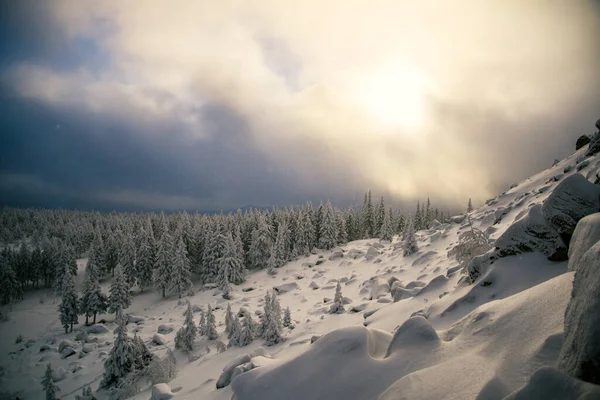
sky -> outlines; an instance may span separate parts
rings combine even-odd
[[[600,3],[596,1],[388,0],[244,0],[110,1],[0,1],[0,205],[133,211],[234,209],[243,206],[282,206],[329,199],[341,207],[361,203],[365,190],[384,196],[389,204],[407,208],[428,197],[440,208],[461,209],[470,196],[477,205],[574,151],[575,140],[582,134],[592,134],[600,112]]]

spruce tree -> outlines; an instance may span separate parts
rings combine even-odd
[[[231,334],[231,326],[233,318],[233,314],[231,310],[231,306],[229,302],[225,313],[225,332],[229,334],[228,338]]]
[[[336,242],[341,245],[346,244],[348,241],[348,232],[346,226],[346,221],[342,212],[338,211],[336,211],[337,234],[338,234]]]
[[[50,363],[48,363],[44,376],[41,383],[44,391],[45,391],[45,400],[57,400],[57,393],[61,389],[56,385],[54,383],[53,372],[54,372],[52,368]]]
[[[2,288],[0,292],[0,304],[5,305],[16,299],[22,298],[22,289],[10,262],[8,251],[6,248],[0,255],[0,284]]]
[[[381,240],[391,241],[393,236],[393,232],[391,209],[390,210],[390,211],[385,213],[382,225],[381,224],[381,229],[379,233],[379,236]]]
[[[173,263],[171,278],[169,282],[169,287],[170,291],[177,294],[179,299],[184,294],[188,292],[192,286],[192,283],[190,277],[191,273],[190,271],[186,248],[183,240],[181,236],[178,237]]]
[[[337,229],[337,223],[333,209],[331,204],[328,200],[324,209],[322,220],[320,226],[320,240],[319,247],[325,250],[329,250],[335,246],[337,242],[337,238],[338,234]]]
[[[113,346],[107,358],[104,363],[104,373],[100,386],[107,388],[117,384],[131,372],[135,368],[136,358],[136,350],[130,338],[127,333],[126,322],[124,318],[120,317],[117,320],[118,325],[115,331],[115,338]]]
[[[159,242],[156,258],[156,268],[154,272],[154,281],[155,287],[161,292],[163,299],[166,295],[166,292],[169,287],[170,278],[172,273],[173,257],[174,259],[173,250],[173,241],[171,236],[165,226],[165,229]]]
[[[227,281],[227,285],[231,283],[238,285],[245,281],[245,269],[243,265],[242,259],[239,258],[239,253],[232,236],[230,232],[225,239],[225,244],[223,254],[219,262],[219,273],[217,279],[217,283],[222,289]]]
[[[218,338],[218,335],[216,327],[216,320],[212,310],[212,308],[209,303],[208,308],[208,310],[206,316],[206,337],[210,340],[214,340]]]
[[[374,225],[375,232],[373,233],[379,234],[384,221],[385,215],[385,210],[384,199],[382,196],[378,205],[375,211],[375,227]]]
[[[89,385],[83,387],[81,395],[77,395],[75,396],[75,400],[97,400],[92,391],[91,387]]]
[[[85,271],[82,297],[80,303],[80,313],[85,316],[87,326],[89,317],[93,316],[95,324],[97,314],[102,313],[106,311],[106,301],[105,297],[102,293],[98,276],[100,268],[97,264],[98,256],[94,248],[93,249],[88,260]]]
[[[133,346],[135,353],[135,365],[138,370],[142,370],[149,365],[154,358],[154,354],[150,351],[139,336],[135,332],[133,342]]]
[[[422,215],[421,210],[420,202],[417,203],[417,208],[416,212],[412,221],[413,223],[413,229],[416,231],[423,229],[422,225],[423,225]]]
[[[136,283],[136,279],[138,275],[136,268],[136,259],[135,248],[133,238],[129,232],[127,232],[122,235],[123,240],[119,254],[119,263],[121,267],[121,271],[127,284],[128,288],[132,288]]]
[[[117,320],[122,316],[122,311],[131,305],[131,297],[128,285],[122,273],[120,268],[117,268],[115,272],[115,276],[110,286],[108,302],[108,311],[111,313],[115,313]]]
[[[153,241],[149,233],[142,228],[140,236],[140,246],[137,255],[136,269],[138,274],[137,281],[141,291],[143,291],[152,285],[153,281],[153,273],[155,260],[154,247]]]
[[[229,343],[228,345],[229,347],[236,346],[241,346],[240,341],[241,343],[242,329],[239,319],[238,319],[237,315],[234,315],[231,322],[231,330],[229,336],[228,334],[229,339]]]
[[[270,255],[268,259],[266,264],[267,268],[267,273],[270,275],[276,275],[277,273],[276,268],[278,267],[277,254],[275,247],[271,247]]]
[[[275,247],[276,266],[277,268],[282,266],[288,261],[289,257],[288,253],[289,231],[287,223],[284,219],[280,223],[278,227],[277,234],[274,247]]]
[[[195,341],[197,333],[197,329],[195,324],[193,320],[193,316],[192,309],[190,302],[188,300],[185,315],[184,313],[185,318],[184,325],[180,328],[176,335],[175,340],[175,348],[189,352],[193,351],[195,345]]]
[[[273,245],[271,228],[262,214],[260,214],[257,227],[252,234],[252,239],[249,251],[250,262],[252,268],[257,269],[264,268],[267,261],[270,255],[271,249]]]
[[[282,328],[281,309],[275,292],[274,291],[270,297],[268,290],[265,299],[265,304],[262,325],[263,325],[262,332],[262,337],[267,345],[270,346],[278,343],[282,340],[281,333]]]
[[[255,329],[255,325],[249,313],[247,313],[244,318],[240,336],[239,341],[239,346],[241,347],[251,344],[254,339]]]
[[[342,292],[341,291],[341,286],[339,282],[338,281],[336,288],[336,290],[333,303],[330,307],[329,313],[333,314],[337,314],[344,313],[345,309],[344,309]]]
[[[290,327],[292,324],[291,316],[291,312],[289,307],[290,306],[286,307],[284,314],[283,323],[284,328],[285,327]]]
[[[473,211],[473,207],[471,198],[470,197],[468,201],[467,212],[469,212]]]
[[[418,251],[418,246],[415,235],[414,228],[414,224],[413,219],[410,219],[404,233],[403,252],[404,256],[410,256]]]
[[[200,312],[200,314],[198,326],[198,334],[201,336],[206,336],[208,331],[207,326],[207,320],[206,315],[203,309],[201,307]]]
[[[59,306],[59,310],[61,323],[66,333],[73,330],[73,325],[78,323],[78,300],[76,291],[74,278],[72,277],[70,267],[65,264],[63,273],[62,294],[62,300]]]

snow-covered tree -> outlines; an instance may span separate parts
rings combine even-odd
[[[379,234],[384,221],[385,215],[385,210],[384,199],[382,196],[375,210],[375,224],[374,229],[375,229],[374,233]]]
[[[154,242],[150,233],[146,232],[143,227],[140,236],[140,246],[137,253],[137,258],[136,267],[138,275],[137,277],[138,285],[142,291],[152,285],[153,281],[153,274],[155,259]]]
[[[207,320],[206,315],[203,309],[201,307],[200,312],[198,327],[198,334],[201,336],[206,336],[207,334]]]
[[[320,223],[319,247],[323,249],[328,250],[334,247],[337,243],[337,238],[338,234],[337,229],[337,223],[336,218],[331,204],[328,200],[324,209],[321,224]]]
[[[334,298],[333,303],[330,307],[329,313],[333,314],[337,314],[344,313],[345,309],[344,308],[342,292],[340,283],[338,282],[337,284]]]
[[[275,247],[272,247],[271,250],[270,255],[267,261],[266,265],[267,269],[267,273],[270,275],[274,275],[277,274],[276,268],[278,267],[277,253]]]
[[[264,215],[260,214],[257,227],[252,234],[252,239],[249,251],[250,266],[255,269],[259,269],[264,268],[267,261],[270,255],[273,244],[272,237],[272,230]]]
[[[189,291],[192,286],[192,283],[190,277],[191,274],[185,244],[180,234],[177,243],[173,261],[171,278],[169,282],[169,287],[170,291],[177,294],[179,298],[180,298]]]
[[[383,220],[379,234],[380,239],[383,240],[391,241],[394,233],[393,231],[391,210],[390,208],[390,212],[386,212],[384,216]]]
[[[8,304],[12,301],[17,299],[22,298],[22,288],[18,281],[9,259],[9,252],[5,249],[0,255],[0,284],[2,288],[0,292],[0,304],[3,305]]]
[[[282,340],[281,333],[282,328],[281,313],[281,309],[275,292],[273,291],[271,296],[268,290],[265,298],[265,302],[262,326],[262,337],[267,345],[270,346],[278,343]]]
[[[44,391],[45,391],[45,400],[57,400],[57,393],[61,389],[56,385],[54,383],[53,372],[54,372],[52,368],[50,363],[48,363],[44,376],[41,383]]]
[[[75,396],[75,400],[97,400],[92,391],[91,387],[89,385],[83,387],[81,395],[77,395]]]
[[[206,337],[210,340],[214,340],[218,338],[218,333],[216,327],[216,320],[212,310],[212,308],[209,303],[208,308],[208,310],[206,316]]]
[[[99,272],[100,268],[97,264],[97,255],[93,249],[86,265],[83,287],[83,291],[80,303],[79,312],[86,317],[85,323],[88,324],[89,317],[94,316],[94,324],[96,321],[96,315],[106,312],[107,306],[107,297],[102,293],[99,281]]]
[[[156,268],[154,272],[154,283],[157,289],[160,290],[163,298],[166,296],[166,292],[169,288],[170,276],[171,278],[174,254],[173,247],[173,240],[167,229],[163,233],[158,245],[158,249],[156,257]]]
[[[136,269],[136,256],[135,251],[136,251],[133,238],[129,232],[127,232],[122,235],[122,242],[119,254],[119,263],[121,267],[121,271],[127,284],[130,289],[136,284],[136,279],[138,275],[138,271]]]
[[[189,352],[193,350],[195,345],[195,341],[197,333],[197,328],[193,320],[193,314],[191,305],[189,301],[187,303],[187,308],[184,315],[185,316],[185,320],[183,325],[178,331],[175,338],[175,348]]]
[[[73,325],[78,323],[78,300],[75,286],[75,282],[70,270],[69,266],[65,264],[63,273],[62,294],[62,299],[59,306],[60,320],[65,332],[73,331]]]
[[[410,256],[418,251],[418,246],[417,241],[415,236],[414,223],[412,217],[409,221],[404,233],[403,252],[404,256]]]
[[[461,233],[459,236],[458,244],[448,252],[448,257],[455,257],[458,262],[465,268],[475,257],[483,254],[490,250],[493,247],[489,244],[489,240],[486,233],[474,227],[471,222],[470,217],[468,220],[469,225],[469,229]]]
[[[256,325],[252,319],[251,314],[247,313],[244,318],[244,319],[239,340],[239,346],[241,347],[251,344],[254,339]]]
[[[231,304],[227,302],[227,308],[225,311],[225,331],[230,335],[227,337],[231,337],[231,322],[233,319],[233,314],[231,311]]]
[[[121,317],[123,310],[128,308],[131,304],[131,296],[128,284],[119,267],[115,272],[115,276],[110,286],[108,301],[108,311],[111,313],[115,313],[117,320]]]
[[[279,224],[276,238],[274,247],[275,247],[276,268],[283,266],[287,262],[289,258],[288,251],[289,235],[289,231],[287,223],[284,219]]]
[[[471,198],[470,197],[468,201],[467,212],[469,212],[473,211],[473,207]]]
[[[413,219],[412,218],[413,227],[414,231],[417,231],[423,229],[423,218],[421,210],[420,202],[418,202],[416,212]]]
[[[230,232],[225,238],[225,244],[223,253],[221,258],[219,261],[219,273],[217,279],[217,283],[219,287],[223,288],[230,283],[239,284],[243,283],[245,279],[245,269],[242,261],[239,257],[239,253],[232,236]]]
[[[229,338],[229,342],[228,346],[230,347],[235,346],[240,346],[240,342],[242,333],[242,328],[240,324],[240,322],[237,316],[238,315],[234,315],[231,321],[231,327],[230,332],[228,336]]]
[[[133,346],[135,354],[135,365],[137,369],[142,370],[146,368],[154,358],[154,354],[150,351],[139,336],[135,332],[133,342]]]
[[[374,221],[374,213],[370,189],[365,195],[361,212],[361,230],[363,233],[363,238],[372,238],[375,232],[374,229],[375,222]]]
[[[118,324],[115,330],[115,338],[113,346],[107,358],[104,363],[104,372],[100,387],[110,387],[118,384],[120,380],[124,378],[135,368],[136,358],[136,351],[131,339],[127,333],[126,322],[122,316],[116,319]]]
[[[346,226],[346,220],[345,220],[343,212],[342,212],[338,210],[336,212],[336,219],[337,243],[341,245],[346,244],[348,241],[348,232]]]
[[[283,324],[284,327],[290,327],[292,324],[291,316],[291,312],[289,306],[285,309],[284,313]]]

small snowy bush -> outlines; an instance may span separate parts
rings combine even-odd
[[[476,257],[485,253],[491,249],[491,245],[489,243],[487,235],[482,231],[474,227],[469,220],[470,229],[460,234],[459,238],[459,242],[453,249],[448,252],[448,258],[455,257],[462,267],[466,267]]]
[[[176,377],[177,373],[177,365],[176,360],[173,353],[171,349],[168,349],[165,357],[161,358],[156,357],[152,360],[148,366],[147,371],[147,376],[150,381],[153,385],[160,383],[167,383]]]
[[[15,340],[15,344],[21,343],[22,342],[24,338],[22,334],[19,334]]]

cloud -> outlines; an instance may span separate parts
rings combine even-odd
[[[570,152],[575,138],[592,126],[600,106],[600,26],[596,4],[580,1],[547,4],[516,1],[492,2],[461,0],[448,3],[378,0],[373,2],[307,1],[299,4],[282,1],[227,1],[219,2],[196,1],[180,2],[177,8],[161,1],[88,3],[72,1],[56,1],[49,16],[52,26],[71,46],[84,40],[105,57],[98,70],[98,60],[67,69],[19,59],[2,74],[4,83],[22,97],[54,107],[112,121],[115,126],[126,127],[128,141],[139,144],[146,154],[159,153],[149,165],[177,164],[170,177],[187,176],[200,169],[196,179],[186,178],[178,185],[164,183],[151,203],[182,204],[215,202],[273,204],[323,198],[349,202],[368,187],[407,203],[428,195],[444,206],[461,206],[469,196],[480,203],[512,182],[527,176]],[[372,77],[402,71],[401,65],[418,69],[426,79],[425,124],[410,128],[381,124],[364,106],[364,88]],[[132,176],[114,197],[146,207],[131,181],[143,170],[125,165]],[[201,184],[210,192],[202,197],[185,192],[184,186]],[[107,135],[100,128],[85,134]]]

